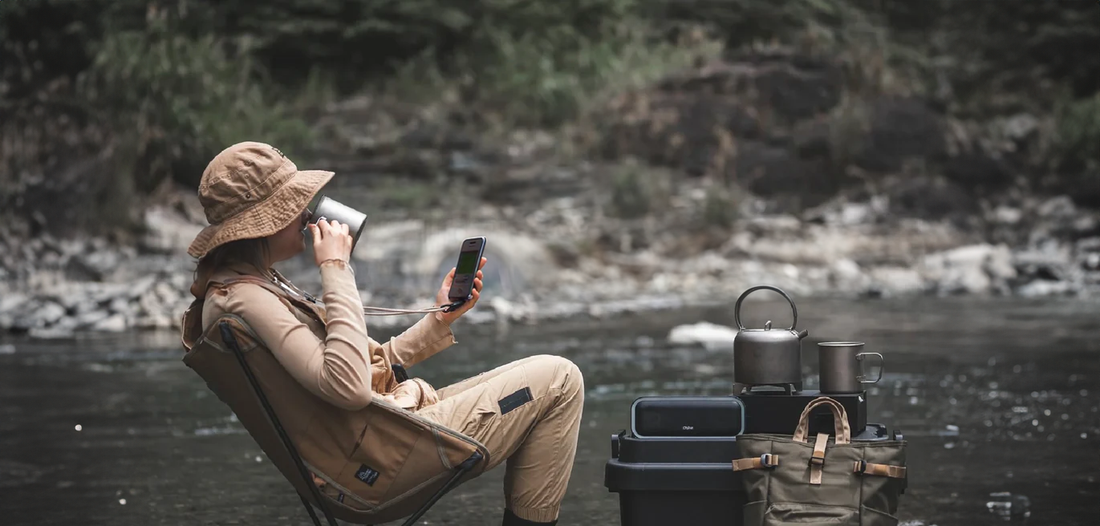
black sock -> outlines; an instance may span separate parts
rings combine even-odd
[[[518,517],[509,509],[505,508],[502,526],[554,526],[557,524],[557,520],[549,522],[538,522],[526,520]]]

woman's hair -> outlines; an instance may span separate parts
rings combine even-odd
[[[194,274],[195,282],[204,284],[215,271],[228,264],[241,263],[250,265],[262,272],[266,272],[270,253],[268,238],[256,238],[235,240],[216,247],[211,250],[198,261]]]

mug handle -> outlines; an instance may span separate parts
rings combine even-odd
[[[881,380],[884,367],[884,358],[880,353],[874,352],[864,352],[856,355],[857,360],[863,361],[863,356],[870,356],[877,357],[879,362],[878,374],[874,380],[866,380],[860,379],[860,384],[874,384]],[[866,375],[861,374],[861,376],[861,377]],[[861,372],[862,373],[862,366],[861,368]]]

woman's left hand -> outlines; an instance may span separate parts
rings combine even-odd
[[[437,319],[449,325],[451,324],[474,306],[478,301],[483,284],[482,282],[483,274],[481,270],[487,262],[487,258],[482,257],[480,262],[474,280],[470,298],[459,307],[449,312],[445,312],[439,311],[435,313]],[[453,268],[444,278],[436,298],[436,305],[442,305],[450,304],[451,301],[448,296],[455,273],[455,269]]]

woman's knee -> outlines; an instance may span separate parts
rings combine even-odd
[[[553,371],[551,379],[551,386],[560,388],[567,397],[583,400],[584,388],[583,376],[576,364],[567,358],[555,355],[539,355],[535,357],[535,364],[538,369],[544,371]]]

